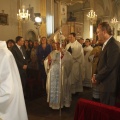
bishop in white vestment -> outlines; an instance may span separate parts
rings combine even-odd
[[[19,72],[14,58],[12,54],[8,49],[5,41],[0,41],[0,120],[28,120],[25,104],[23,94]]]
[[[53,109],[59,109],[60,107],[62,108],[63,106],[68,107],[70,107],[71,101],[71,84],[69,78],[68,79],[71,69],[72,57],[70,53],[69,52],[65,50],[60,48],[60,44],[58,40],[56,43],[56,50],[52,51],[48,57],[46,58],[44,62],[46,71],[47,73],[47,82],[46,86],[47,92],[47,102],[49,102],[49,107],[51,107]]]

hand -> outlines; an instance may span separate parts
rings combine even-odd
[[[95,55],[95,57],[98,57],[99,56],[99,52],[96,52]]]
[[[62,48],[61,48],[58,50],[62,53],[63,53]]]
[[[93,75],[92,79],[91,79],[93,84],[96,84],[97,82],[95,78],[95,75]]]
[[[48,55],[48,64],[51,65],[52,60],[50,55]]]
[[[23,65],[23,69],[26,70],[27,69],[27,65]]]
[[[48,59],[48,63],[50,66],[52,61],[50,59],[49,61]]]

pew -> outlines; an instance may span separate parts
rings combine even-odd
[[[74,116],[74,120],[120,120],[120,108],[114,107],[116,106],[111,106],[96,102],[89,100],[85,100],[87,99],[80,98],[77,103]]]

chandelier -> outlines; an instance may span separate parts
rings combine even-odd
[[[90,10],[87,15],[88,18],[93,25],[94,21],[95,23],[97,19],[97,16],[93,10]]]
[[[113,24],[113,25],[117,24],[118,21],[117,18],[115,18],[115,17],[111,19],[111,24]]]
[[[19,8],[19,13],[17,15],[17,19],[20,21],[25,21],[30,20],[30,13],[29,15],[28,10],[23,9],[22,12]]]

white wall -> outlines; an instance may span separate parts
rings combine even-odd
[[[15,38],[18,34],[18,30],[17,23],[18,25],[17,20],[17,15],[16,17],[17,11],[17,0],[0,0],[0,12],[1,14],[3,9],[4,11],[5,12],[3,13],[8,14],[8,21],[9,25],[0,25],[0,40],[2,40],[15,39]]]
[[[83,22],[84,26],[83,30],[84,30],[83,34],[83,38],[86,39],[86,38],[90,38],[90,25],[89,21],[86,16],[88,12],[89,11],[84,11],[84,24]]]
[[[0,25],[0,40],[4,40],[13,39],[15,40],[16,36],[18,36],[18,26],[17,15],[18,11],[17,6],[17,1],[20,1],[18,0],[0,0],[0,13],[1,13],[3,9],[4,11],[5,12],[3,13],[8,14],[8,21],[9,25]],[[29,7],[29,5],[32,7],[34,7],[34,13],[40,13],[40,0],[34,0],[36,1],[30,0],[22,0],[21,7],[24,6],[25,6],[25,9]],[[27,32],[31,30],[35,32],[36,36],[38,33],[38,32],[35,26],[33,21],[29,21],[29,22],[22,23],[22,35],[26,40],[26,36]]]

